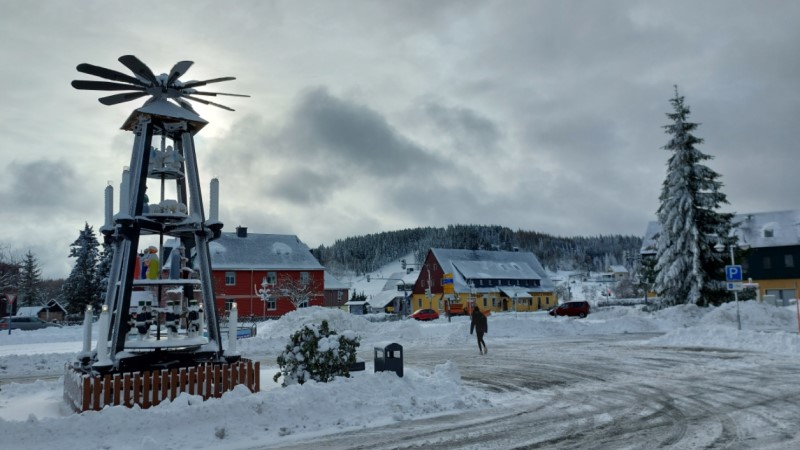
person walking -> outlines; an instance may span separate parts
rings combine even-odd
[[[479,352],[483,355],[488,353],[483,337],[485,333],[488,333],[488,325],[486,316],[481,312],[477,305],[476,305],[473,310],[471,318],[470,334],[472,335],[475,330],[477,333],[477,340],[479,348]]]

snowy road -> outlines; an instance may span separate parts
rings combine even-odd
[[[800,361],[797,357],[729,350],[668,348],[638,345],[647,335],[623,334],[528,342],[495,343],[488,339],[490,354],[484,357],[463,348],[405,347],[406,367],[430,368],[449,359],[457,364],[466,385],[496,393],[499,406],[452,415],[403,422],[384,427],[370,428],[330,435],[280,448],[346,448],[361,449],[432,448],[473,448],[477,449],[546,448],[638,449],[647,448],[728,448],[779,449],[800,448],[800,436],[797,418],[800,414]]]

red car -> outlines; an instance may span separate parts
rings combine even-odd
[[[555,316],[576,316],[584,319],[589,313],[590,309],[588,302],[584,301],[573,301],[562,304],[557,307],[550,310],[549,314]]]
[[[434,320],[439,318],[438,312],[432,309],[420,309],[411,314],[410,317],[419,320]]]

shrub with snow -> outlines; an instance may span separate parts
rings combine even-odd
[[[319,326],[312,324],[306,325],[290,337],[291,341],[277,358],[277,362],[281,370],[273,378],[275,382],[283,375],[283,387],[295,383],[302,384],[309,380],[314,380],[320,382],[328,382],[339,376],[349,377],[350,373],[349,369],[356,361],[356,352],[361,340],[353,332],[347,331],[340,335],[330,329],[327,320],[323,320]]]

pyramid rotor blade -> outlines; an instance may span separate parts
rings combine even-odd
[[[211,83],[234,80],[237,79],[234,77],[221,77],[223,78],[218,78],[200,81],[191,81],[183,85],[182,88],[186,89],[205,85]]]
[[[131,70],[135,74],[149,81],[154,85],[158,85],[159,84],[155,76],[149,67],[133,55],[125,55],[119,58],[120,62]]]
[[[132,92],[128,93],[122,93],[100,98],[98,99],[102,104],[107,105],[112,105],[132,100],[148,95],[146,92]]]
[[[184,100],[180,98],[176,98],[177,103],[182,107],[188,110],[196,113],[190,102]]]
[[[168,86],[175,82],[179,78],[187,72],[189,68],[193,65],[193,61],[180,61],[175,64],[171,70],[167,83]]]
[[[227,93],[213,92],[204,92],[196,91],[191,93],[193,95],[197,95],[218,96],[216,95],[223,96],[243,97],[247,97],[247,98],[251,97],[250,95],[238,94]]]
[[[208,105],[212,105],[229,111],[235,111],[235,110],[229,107],[216,103],[205,100],[200,98],[184,95],[183,98],[199,102],[200,103]]]
[[[142,81],[138,79],[114,70],[109,69],[85,63],[77,65],[77,71],[84,73],[115,81],[127,82],[142,86],[147,86]]]
[[[74,88],[82,90],[99,90],[104,91],[127,90],[143,91],[146,89],[141,86],[136,86],[128,84],[99,81],[73,80],[71,84]]]

